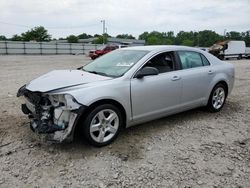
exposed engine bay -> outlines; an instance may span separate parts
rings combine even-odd
[[[81,111],[84,106],[78,103],[71,95],[67,94],[62,94],[56,95],[48,93],[37,92],[33,92],[28,90],[24,86],[19,89],[17,95],[18,97],[23,96],[25,99],[25,104],[22,104],[22,110],[24,114],[28,115],[31,121],[30,126],[33,131],[39,134],[46,134],[48,140],[60,142],[67,141],[71,141],[73,138],[74,129],[76,121],[79,116],[79,111]]]

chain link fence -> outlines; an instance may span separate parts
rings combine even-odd
[[[80,54],[87,54],[91,50],[96,50],[100,45],[94,44],[74,43],[64,43],[44,42],[30,42],[10,41],[0,41],[0,55],[50,55],[71,54],[75,54],[73,55]]]

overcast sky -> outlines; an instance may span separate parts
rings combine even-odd
[[[156,30],[162,32],[171,30],[177,32],[181,30],[188,31],[195,31],[207,29],[213,30],[223,35],[224,29],[228,31],[234,30],[239,31],[245,31],[250,30],[250,0],[0,0],[0,35],[4,35],[10,37],[15,34],[19,34],[28,30],[29,28],[40,25],[46,27],[53,38],[64,37],[73,34],[77,35],[84,32],[89,34],[102,33],[102,24],[100,20],[105,19],[108,33],[114,36],[121,33],[127,33],[137,36],[143,32]],[[11,24],[19,24],[17,25],[9,25]]]

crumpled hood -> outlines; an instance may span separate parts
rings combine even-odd
[[[28,84],[26,85],[26,89],[30,90],[31,91],[46,92],[62,88],[84,84],[111,79],[110,77],[107,77],[90,73],[80,70],[55,70],[41,76],[33,80]]]

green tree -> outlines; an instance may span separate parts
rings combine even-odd
[[[145,40],[147,45],[164,45],[168,44],[166,45],[173,44],[174,42],[174,33],[172,31],[166,32],[168,33],[164,32],[152,31],[153,32],[148,33],[150,32],[145,32],[140,35],[139,34],[139,39],[141,40]]]
[[[244,34],[243,40],[246,42],[246,46],[250,47],[250,29],[248,32],[247,30]]]
[[[167,38],[170,38],[174,39],[175,38],[174,33],[173,31],[168,31],[166,34]]]
[[[180,45],[195,46],[208,47],[214,44],[214,43],[223,39],[222,36],[221,36],[215,32],[210,30],[205,30],[197,32],[189,31],[191,32],[181,31],[178,33],[177,34],[175,38],[175,44]]]
[[[95,34],[94,37],[97,38],[97,39],[92,42],[95,44],[103,44],[103,41],[105,45],[107,43],[107,39],[112,36],[108,35],[110,34],[105,33],[104,36],[102,35]]]
[[[101,35],[97,34],[94,34],[93,37],[99,37]]]
[[[155,45],[165,44],[164,43],[165,33],[161,33],[157,31],[151,31],[153,32],[149,33],[149,35],[146,41],[146,44]]]
[[[147,40],[147,38],[149,35],[149,33],[147,32],[142,33],[141,35],[139,35],[138,39],[141,40]]]
[[[175,43],[175,39],[174,32],[172,31],[168,31],[166,34],[166,44],[171,45]]]
[[[204,31],[199,31],[197,35],[195,37],[195,45],[198,46],[205,47],[209,47],[213,45],[215,43],[219,41],[223,40],[223,37],[216,33],[216,32],[209,30],[202,30]]]
[[[94,40],[93,43],[96,44],[103,44],[104,41],[104,44],[107,43],[107,37],[104,37],[104,40],[103,37],[104,36],[100,35],[99,36],[95,38],[98,38]]]
[[[129,39],[135,39],[135,37],[130,34],[131,35],[127,34],[120,34],[116,36],[116,38]]]
[[[11,40],[14,41],[22,41],[23,40],[22,36],[16,34],[12,36]]]
[[[182,41],[181,45],[188,46],[193,46],[194,45],[194,41],[192,40],[186,39]]]
[[[79,37],[77,38],[81,39],[85,39],[92,38],[94,36],[84,33],[81,34],[77,36]]]
[[[67,37],[66,40],[70,43],[77,43],[78,41],[78,37],[74,35],[71,35]]]
[[[146,44],[149,45],[153,45],[160,44],[160,39],[156,36],[152,35],[152,36],[147,37]]]
[[[49,35],[47,30],[42,26],[39,26],[34,28],[30,30],[29,30],[26,32],[21,34],[22,37],[24,41],[32,41],[30,40],[39,41],[50,41],[51,39],[51,35]]]
[[[179,45],[183,45],[184,40],[186,43],[187,41],[185,40],[189,40],[194,41],[194,34],[191,30],[191,32],[181,31],[177,33],[176,37],[175,44]]]
[[[0,35],[0,40],[7,40],[7,39],[4,35]]]
[[[175,41],[168,38],[163,39],[163,42],[162,43],[166,45],[173,45],[174,42]]]
[[[232,31],[226,33],[226,37],[227,39],[236,40],[242,40],[242,37],[240,32]]]

